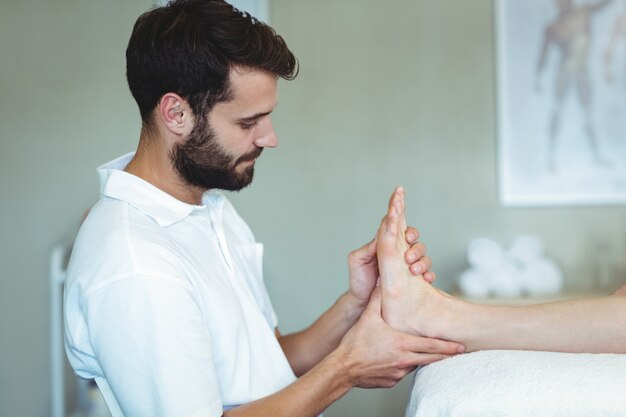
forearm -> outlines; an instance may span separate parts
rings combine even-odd
[[[567,301],[525,306],[508,307],[480,305],[466,302],[449,297],[445,298],[446,314],[438,331],[433,331],[439,337],[463,343],[468,351],[491,349],[511,349],[599,353],[626,353],[626,297],[621,296],[606,297]]]
[[[330,405],[351,389],[353,385],[347,368],[344,361],[338,356],[331,354],[299,379],[282,390],[272,395],[230,410],[224,413],[224,417],[244,417],[248,416],[261,417],[290,417],[294,416],[305,417],[314,417],[319,415]]]
[[[365,306],[361,305],[346,293],[337,300],[334,305],[309,327],[303,331],[279,337],[279,342],[294,372],[298,376],[302,375],[309,371],[338,346],[342,338],[358,319]]]

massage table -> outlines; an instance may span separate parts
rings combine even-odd
[[[419,368],[415,376],[412,392],[405,417],[601,417],[626,417],[626,355],[602,354],[572,354],[566,353],[494,350],[476,352],[457,356]]]

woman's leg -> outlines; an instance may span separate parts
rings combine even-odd
[[[467,351],[490,349],[513,349],[603,353],[626,353],[626,296],[622,295],[517,307],[486,306],[462,301],[436,289],[419,278],[409,275],[403,256],[407,246],[404,237],[405,224],[404,191],[398,187],[391,197],[387,214],[382,222],[377,235],[377,254],[381,280],[383,317],[392,327],[418,335],[454,341],[464,344]]]

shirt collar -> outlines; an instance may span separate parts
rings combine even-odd
[[[194,205],[183,202],[146,181],[132,174],[125,172],[124,169],[133,157],[135,152],[131,152],[105,164],[97,169],[100,181],[100,195],[126,202],[153,219],[162,227],[167,227],[182,220],[195,211],[205,209],[209,206],[220,214],[224,203],[224,197],[219,192],[211,190],[204,193],[202,200],[203,205]]]

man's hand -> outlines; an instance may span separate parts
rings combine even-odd
[[[464,347],[456,343],[420,337],[398,331],[389,326],[381,317],[381,293],[380,288],[376,288],[371,295],[370,301],[357,323],[346,333],[339,346],[331,355],[339,355],[340,363],[345,364],[353,386],[368,388],[384,387],[388,388],[393,386],[418,366],[428,364],[462,352]]]
[[[365,308],[376,285],[379,275],[376,251],[376,242],[373,240],[367,244],[349,254],[348,259],[350,282],[349,294],[353,297],[359,306]],[[436,278],[435,274],[430,270],[432,263],[430,258],[426,255],[426,247],[422,242],[418,242],[419,233],[414,227],[408,227],[405,234],[406,240],[410,246],[405,255],[405,260],[409,269],[413,275],[418,275],[422,274],[425,280],[432,283]]]

